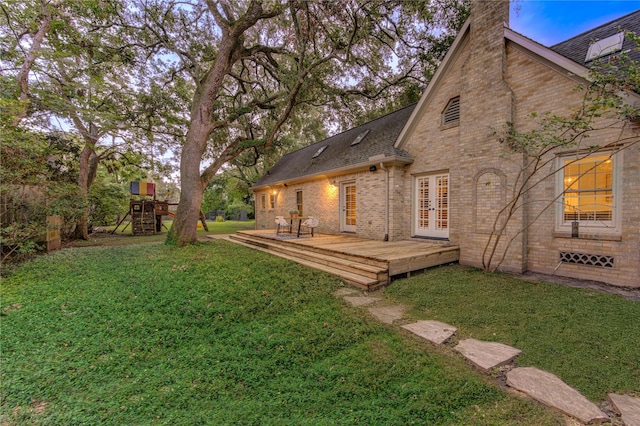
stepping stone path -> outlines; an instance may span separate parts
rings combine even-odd
[[[611,420],[604,412],[577,391],[552,374],[533,367],[519,367],[506,372],[507,385],[550,407],[554,408],[576,419],[585,424],[606,422]],[[496,342],[485,342],[474,339],[467,339],[459,342],[454,349],[483,371],[509,363],[520,354],[521,350]],[[441,345],[455,334],[458,328],[438,321],[425,320],[400,326],[403,328],[437,345]],[[614,408],[620,413],[623,426],[640,426],[640,398],[625,395],[609,394],[608,396]],[[405,306],[396,305],[393,306],[370,307],[369,312],[383,323],[390,324],[403,317]],[[381,301],[381,297],[360,296],[360,291],[348,288],[341,288],[334,293],[336,297],[341,297],[353,306],[366,306]]]
[[[442,322],[436,321],[419,321],[412,324],[403,325],[402,328],[406,329],[423,338],[428,340],[437,345],[444,343],[448,339],[457,331],[457,328]]]
[[[608,396],[614,407],[621,415],[623,423],[627,426],[640,426],[640,398],[632,397],[627,395],[609,394]]]
[[[575,418],[586,424],[592,423],[609,421],[611,419],[595,405],[574,389],[566,384],[553,374],[538,369],[534,367],[523,367],[513,369],[507,373],[507,385],[525,393],[537,400],[548,406],[553,407],[570,416]]]
[[[394,306],[376,307],[369,308],[369,312],[374,316],[380,321],[386,324],[392,324],[396,320],[402,319],[405,310],[405,306],[399,305]]]
[[[454,349],[458,351],[480,369],[485,372],[492,368],[506,364],[510,362],[521,353],[521,350],[501,343],[493,342],[485,342],[474,339],[467,339],[460,342]]]

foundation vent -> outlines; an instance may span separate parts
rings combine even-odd
[[[559,252],[561,263],[566,263],[582,265],[593,266],[605,268],[614,268],[614,257],[612,256],[589,254],[569,252]]]

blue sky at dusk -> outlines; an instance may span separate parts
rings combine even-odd
[[[511,4],[510,27],[514,30],[546,46],[550,46],[620,17],[636,10],[640,9],[640,1],[632,0],[609,1],[595,0],[517,0]]]

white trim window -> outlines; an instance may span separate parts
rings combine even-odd
[[[591,155],[583,154],[573,154],[569,156],[562,156],[558,158],[558,175],[557,184],[560,195],[557,215],[558,219],[558,231],[570,231],[573,223],[577,222],[581,230],[586,229],[591,231],[612,232],[618,232],[617,227],[620,222],[618,217],[620,210],[621,192],[618,180],[621,157],[621,153],[602,152]]]
[[[304,216],[303,209],[303,191],[301,190],[297,190],[296,193],[296,206],[300,216]]]

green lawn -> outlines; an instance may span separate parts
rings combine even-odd
[[[516,361],[518,366],[534,366],[553,373],[597,403],[605,400],[608,392],[622,392],[640,396],[640,302],[627,300],[619,296],[543,283],[524,281],[505,274],[489,274],[475,269],[458,266],[451,266],[432,269],[406,280],[399,280],[383,291],[391,299],[413,307],[409,315],[419,319],[430,318],[458,326],[457,337],[496,341],[515,346],[523,351]]]
[[[332,293],[343,284],[335,277],[219,239],[182,249],[158,243],[68,249],[32,260],[2,282],[0,424],[59,425],[196,425],[200,424],[287,425],[438,425],[563,425],[562,417],[535,403],[503,392],[492,377],[479,373],[447,348],[437,348],[397,327],[380,324],[363,309],[351,307]],[[396,282],[390,289],[408,288],[405,282]],[[424,314],[434,318],[434,310]]]
[[[123,245],[136,245],[144,243],[165,241],[166,239],[168,230],[173,223],[169,220],[164,220],[162,232],[154,235],[132,236],[131,231],[130,224],[126,224],[119,227],[115,233],[111,234],[115,226],[103,227],[99,227],[108,232],[91,233],[89,240],[80,240],[70,241],[65,243],[66,247],[77,247]],[[208,235],[230,234],[240,230],[251,230],[255,228],[255,220],[248,221],[226,221],[222,222],[206,221],[209,231],[206,231],[200,227],[200,223],[197,231],[198,237],[204,237]]]

